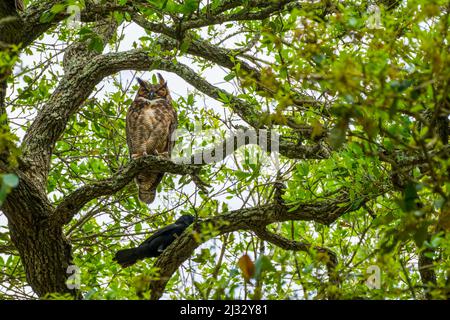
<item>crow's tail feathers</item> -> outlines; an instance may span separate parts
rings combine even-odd
[[[132,248],[130,249],[126,249],[117,251],[113,260],[119,263],[122,267],[123,268],[133,265],[139,260],[142,258],[140,254],[140,248]]]

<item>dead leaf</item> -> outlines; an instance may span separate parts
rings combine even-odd
[[[246,282],[249,282],[252,277],[254,276],[255,272],[255,266],[253,262],[247,254],[245,254],[238,260],[238,265],[242,272],[244,278]]]

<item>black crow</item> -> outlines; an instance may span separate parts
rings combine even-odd
[[[154,234],[137,247],[135,248],[121,250],[116,253],[113,260],[118,262],[123,268],[125,268],[134,264],[139,260],[146,258],[155,257],[159,256],[175,239],[178,236],[194,221],[194,217],[190,215],[182,215],[176,222],[156,231]]]

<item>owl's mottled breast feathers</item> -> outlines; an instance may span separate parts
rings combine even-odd
[[[127,142],[131,158],[137,158],[147,155],[156,155],[170,158],[174,143],[172,140],[172,135],[177,126],[177,114],[171,103],[170,95],[165,81],[159,73],[158,75],[160,82],[155,85],[139,79],[140,87],[134,101],[127,112],[126,123]],[[144,202],[149,203],[153,202],[157,186],[162,179],[163,173],[142,172],[135,179],[139,189],[139,198]]]

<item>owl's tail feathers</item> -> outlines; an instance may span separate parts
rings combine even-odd
[[[139,200],[147,204],[151,204],[155,199],[158,186],[162,180],[164,173],[160,173],[156,174],[152,173],[141,173],[136,177],[135,181],[138,187],[138,194]]]
[[[113,259],[115,261],[121,265],[123,269],[124,268],[128,267],[135,264],[138,260],[140,260],[145,257],[142,254],[142,248],[138,247],[136,248],[135,248],[120,250],[116,253]]]
[[[142,187],[139,187],[138,194],[139,200],[145,203],[150,204],[155,200],[156,192],[156,190],[152,189],[148,190]]]

